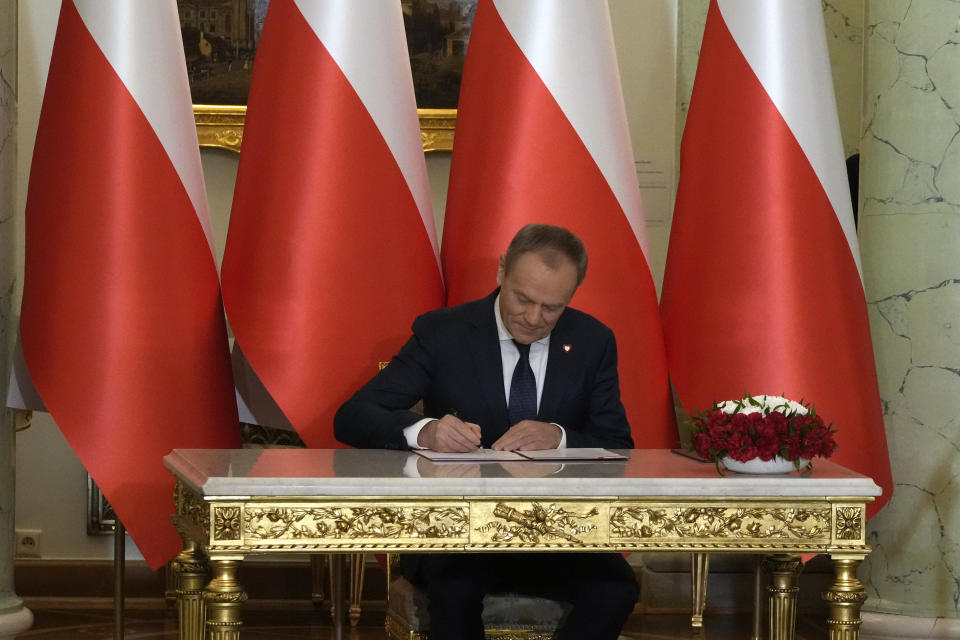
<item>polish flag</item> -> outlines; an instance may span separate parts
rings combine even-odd
[[[201,166],[175,1],[63,0],[40,117],[26,204],[25,284],[20,328],[27,367],[45,406],[153,568],[159,567],[178,552],[182,545],[168,517],[173,513],[173,479],[161,462],[170,449],[232,447],[238,445],[238,423]]]
[[[621,392],[638,448],[676,447],[677,437],[655,288],[650,271],[644,220],[606,2],[557,2],[553,0],[480,0],[471,34],[461,90],[442,249],[449,305],[486,295],[493,286],[498,259],[515,233],[526,223],[546,223],[566,227],[583,239],[589,255],[588,276],[574,297],[572,305],[594,315],[613,329],[617,338]]]
[[[319,449],[338,446],[331,429],[335,410],[404,344],[414,316],[443,305],[443,290],[432,211],[400,4],[378,0],[271,0],[255,62],[235,194],[222,271],[222,283],[227,316],[243,354],[287,418],[308,445]]]
[[[661,301],[672,381],[684,408],[689,412],[708,408],[716,401],[742,397],[742,393],[780,395],[813,403],[825,420],[835,425],[839,447],[831,460],[874,478],[885,494],[867,510],[872,515],[892,494],[892,482],[851,204],[825,38],[821,6],[819,0],[711,0],[681,153],[680,179]]]

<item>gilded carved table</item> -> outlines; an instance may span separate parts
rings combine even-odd
[[[865,544],[865,505],[881,492],[871,479],[824,460],[807,478],[794,474],[775,476],[717,475],[715,468],[664,450],[633,450],[627,462],[432,463],[407,452],[370,450],[174,450],[164,462],[177,479],[175,523],[185,543],[177,561],[180,640],[234,640],[240,637],[240,607],[246,596],[236,576],[239,563],[247,555],[328,552],[598,551],[751,552],[765,554],[772,579],[768,592],[771,640],[792,639],[801,553],[830,554],[834,568],[834,581],[824,596],[830,640],[854,640],[859,637],[860,609],[867,596],[855,570],[871,549]],[[208,560],[214,577],[205,585]]]

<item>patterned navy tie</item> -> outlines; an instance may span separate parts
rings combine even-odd
[[[524,419],[533,419],[537,417],[536,381],[529,360],[530,345],[514,342],[520,355],[512,376],[508,409],[508,415],[511,427]]]

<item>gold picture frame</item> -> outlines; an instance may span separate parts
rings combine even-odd
[[[249,86],[259,38],[265,22],[269,0],[246,0],[230,3],[219,0],[176,0],[191,92],[194,100],[193,111],[200,146],[240,152]],[[456,106],[465,55],[478,0],[449,0],[442,8],[433,0],[401,4],[417,104],[421,135],[424,152],[451,151],[457,111]]]
[[[192,105],[199,143],[201,147],[221,148],[239,153],[241,148],[246,110],[246,105]],[[457,109],[417,109],[424,152],[452,151]]]

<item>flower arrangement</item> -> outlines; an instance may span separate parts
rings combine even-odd
[[[816,456],[829,457],[837,447],[832,426],[826,424],[811,405],[793,401],[781,396],[752,396],[745,394],[742,399],[717,403],[705,413],[700,412],[692,419],[690,448],[705,460],[713,459],[722,475],[730,460],[745,463],[757,458],[763,461],[778,459],[792,462],[795,469],[800,469]]]

